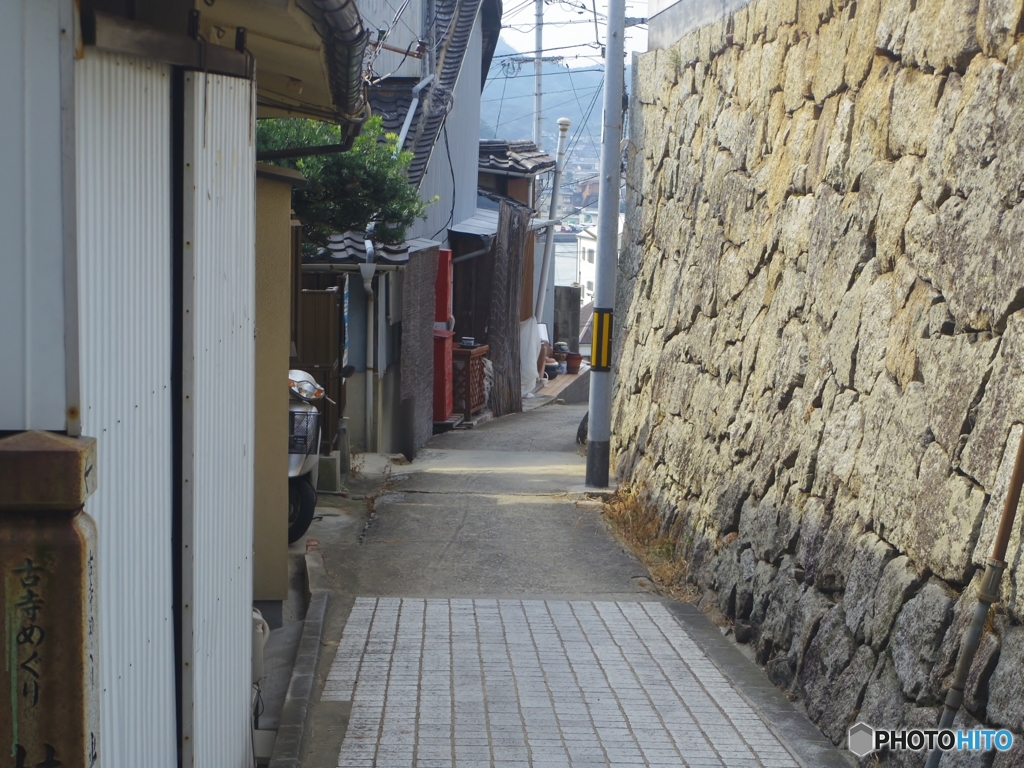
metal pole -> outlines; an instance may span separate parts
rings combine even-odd
[[[554,235],[555,224],[551,223],[547,228],[540,280],[535,307],[535,318],[538,323],[543,322],[542,318],[545,308],[548,285],[553,257]],[[558,210],[558,193],[560,186],[561,176],[565,161],[565,152],[567,141],[567,131],[571,124],[570,119],[563,117],[558,119],[559,133],[557,146],[556,163],[553,178],[553,186],[549,218],[552,222],[557,218]]]
[[[374,448],[373,433],[373,407],[374,367],[373,362],[374,342],[375,302],[372,282],[376,269],[376,264],[369,261],[373,256],[373,247],[371,241],[366,241],[368,262],[360,265],[360,269],[366,296],[366,362],[365,383],[366,387],[365,396],[365,452],[370,453]]]
[[[608,486],[609,476],[612,379],[611,368],[612,324],[617,266],[619,201],[622,125],[622,102],[624,63],[625,0],[609,0],[604,87],[602,144],[601,149],[599,191],[599,212],[594,307],[587,454],[586,485],[603,489]]]
[[[539,150],[542,146],[542,87],[543,23],[543,10],[544,0],[535,0],[535,55],[534,62],[535,66],[534,123],[534,142]]]
[[[991,605],[997,602],[1002,574],[1005,567],[1005,554],[1012,531],[1024,481],[1024,431],[1022,431],[1011,479],[993,549],[978,590],[978,601],[973,618],[962,645],[956,668],[953,682],[947,694],[938,728],[942,730],[951,728],[964,696],[964,687],[980,642],[983,630]],[[925,768],[938,768],[942,753],[941,749],[935,748],[929,755]]]

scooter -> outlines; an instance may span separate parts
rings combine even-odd
[[[325,398],[325,391],[310,374],[300,370],[289,370],[289,389],[290,393],[288,445],[289,459],[289,490],[288,541],[293,544],[306,533],[313,519],[317,502],[316,486],[318,481],[321,426],[321,415],[314,403]]]

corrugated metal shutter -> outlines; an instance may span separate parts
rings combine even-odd
[[[0,113],[0,132],[4,145],[0,157],[0,237],[4,250],[0,263],[0,430],[64,430],[66,406],[78,404],[75,391],[69,403],[65,387],[64,236],[61,204],[63,188],[61,90],[61,3],[54,0],[19,0],[0,3],[0,93],[4,93],[4,105]]]
[[[184,465],[183,538],[188,548],[183,571],[183,654],[185,663],[183,732],[186,739],[184,764],[207,768],[251,766],[250,725],[253,478],[255,199],[254,88],[250,81],[198,73],[185,73],[184,334]]]
[[[89,50],[76,64],[76,129],[82,421],[83,432],[98,439],[98,489],[88,503],[99,529],[101,752],[104,766],[174,766],[176,762],[174,650],[172,606],[171,255],[171,74],[168,66]]]

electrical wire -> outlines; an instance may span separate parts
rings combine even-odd
[[[576,92],[571,88],[569,89],[561,89],[552,91],[544,90],[544,96],[562,93]],[[510,100],[515,99],[533,98],[534,94],[525,94],[510,96],[506,97]],[[504,101],[504,94],[502,98],[482,99],[480,103],[489,103],[499,101]],[[580,113],[582,114],[583,110],[582,106],[580,106]],[[506,81],[513,78],[502,78]],[[591,90],[591,88],[580,89],[583,90]]]
[[[401,60],[391,72],[386,75],[370,80],[370,85],[376,85],[393,76],[401,67],[409,56],[414,45],[419,45],[420,41],[421,40],[417,39],[410,42]]]
[[[592,24],[591,20],[566,20],[562,21],[543,21],[543,27],[558,27],[579,24]],[[509,29],[526,34],[533,31],[538,27],[535,23],[530,24],[522,24],[516,25],[512,24],[502,25],[501,29]]]
[[[502,112],[506,89],[509,78],[503,78],[502,94],[500,100],[498,112],[494,128],[494,134],[493,138],[497,138],[498,127],[501,123],[501,112]]]
[[[400,22],[416,37],[416,33],[407,23],[402,20],[402,15],[409,5],[410,0],[403,0],[402,4],[399,6],[391,23],[379,36],[371,51],[365,68],[368,73],[372,73],[374,64],[378,55],[389,38],[393,30]],[[388,0],[384,0],[389,7],[394,8]]]
[[[544,77],[571,74],[576,74],[594,72],[604,73],[603,68],[579,68],[574,70],[562,71],[546,72]],[[507,74],[503,75],[494,75],[488,78],[488,82],[506,79],[516,79],[522,75],[517,74]],[[534,74],[530,73],[526,76],[532,78]]]
[[[455,196],[456,181],[454,171],[454,167],[451,156],[446,122],[447,118],[450,113],[450,108],[442,123],[442,129],[444,137],[445,147],[447,157],[452,180],[452,189],[453,193],[451,210],[448,218],[445,224],[435,233],[431,239],[435,239],[439,235],[451,226],[454,222]]]
[[[596,153],[597,150],[597,145],[586,121],[585,121],[578,127],[578,131],[586,128],[587,134],[591,144]],[[582,116],[584,111],[574,84],[571,74],[569,80],[571,89],[573,92],[576,103]]]
[[[541,52],[544,53],[549,51],[564,50],[582,47],[594,48],[596,44],[594,43],[581,43],[572,45],[554,47],[541,49]],[[498,54],[493,57],[494,60],[515,57],[523,57],[524,53],[516,52],[511,54]]]
[[[583,127],[587,125],[597,100],[598,96],[603,90],[604,79],[602,77],[601,88],[595,91],[587,112],[577,129],[572,141],[570,142],[571,146],[567,148],[566,155],[566,162],[570,159],[578,144],[582,134]]]

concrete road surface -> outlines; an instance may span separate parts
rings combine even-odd
[[[326,505],[308,535],[319,542],[331,591],[314,703],[307,724],[307,768],[496,768],[620,766],[845,766],[849,764],[700,611],[651,593],[643,566],[612,537],[596,505],[572,502],[565,490],[584,481],[585,456],[573,440],[586,406],[550,406],[434,438],[411,465],[368,455],[349,487],[370,497]]]

